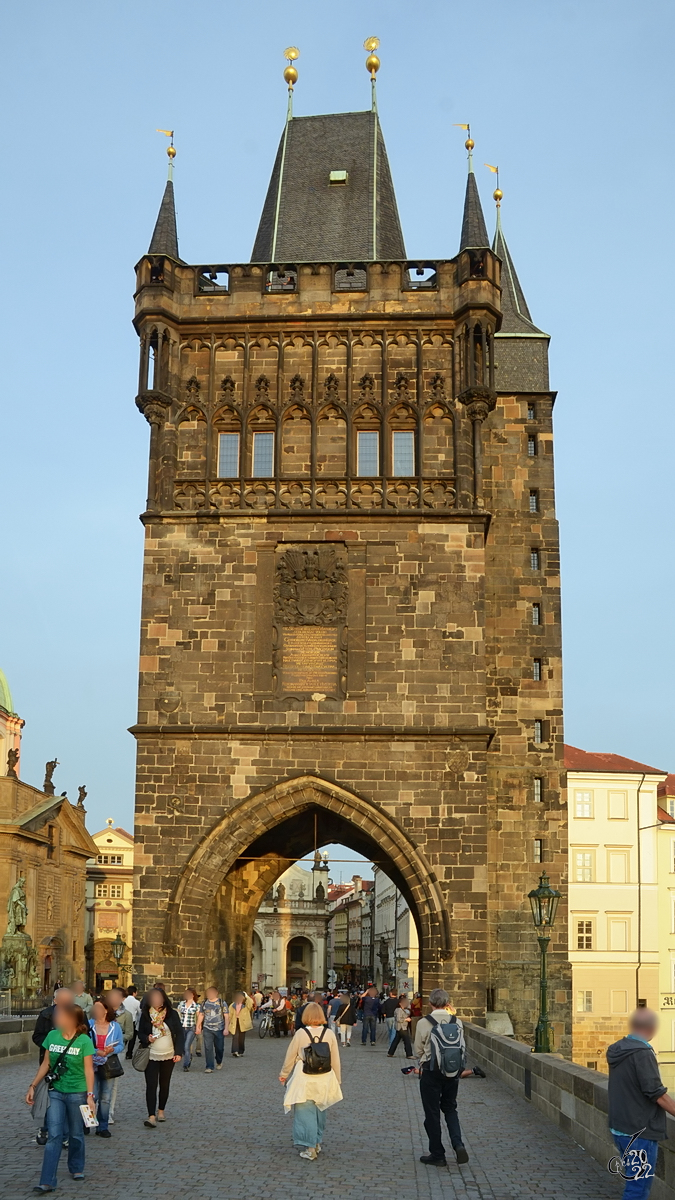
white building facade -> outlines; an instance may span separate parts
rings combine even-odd
[[[328,860],[317,853],[310,871],[297,862],[284,873],[262,901],[254,926],[251,961],[251,981],[264,989],[286,987],[293,991],[305,987],[326,987],[327,978],[326,939],[327,934]]]

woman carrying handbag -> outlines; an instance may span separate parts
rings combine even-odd
[[[144,1123],[147,1128],[156,1128],[158,1122],[165,1122],[165,1107],[168,1099],[172,1072],[175,1064],[182,1059],[184,1051],[184,1031],[179,1017],[163,989],[156,987],[147,992],[147,1001],[142,1007],[138,1030],[140,1046],[134,1053],[133,1065],[139,1070],[141,1060],[145,1060],[146,1098],[148,1116]]]
[[[115,1079],[124,1073],[119,1057],[124,1047],[122,1030],[115,1018],[115,1013],[105,1000],[97,999],[92,1006],[89,1022],[90,1035],[95,1047],[94,1065],[95,1071],[98,1127],[95,1135],[109,1139],[112,1135],[108,1127],[109,1122],[110,1104]]]
[[[313,1002],[307,1004],[302,1014],[302,1027],[296,1031],[289,1045],[279,1077],[280,1083],[287,1084],[283,1107],[287,1112],[293,1109],[293,1142],[300,1150],[300,1157],[313,1162],[321,1151],[326,1119],[326,1110],[343,1099],[341,1088],[341,1066],[337,1040],[333,1031],[327,1028],[325,1013],[320,1004]]]
[[[41,1194],[52,1192],[57,1187],[57,1171],[64,1140],[68,1139],[68,1168],[73,1179],[84,1180],[85,1153],[84,1128],[80,1105],[87,1105],[93,1117],[95,1112],[94,1091],[93,1045],[89,1036],[87,1018],[79,1006],[59,1006],[54,1012],[55,1027],[46,1036],[42,1044],[46,1052],[44,1058],[26,1095],[26,1101],[30,1106],[37,1105],[42,1092],[48,1089],[46,1114],[40,1121],[47,1128],[48,1138],[44,1152],[40,1183],[32,1190]]]

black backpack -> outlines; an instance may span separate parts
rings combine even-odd
[[[331,1050],[330,1045],[324,1042],[323,1038],[326,1031],[326,1026],[323,1027],[320,1037],[316,1039],[305,1025],[304,1029],[311,1041],[305,1052],[303,1063],[303,1072],[312,1075],[319,1075],[331,1072]]]

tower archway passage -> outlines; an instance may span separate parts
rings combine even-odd
[[[186,862],[167,906],[164,936],[164,973],[177,987],[191,979],[205,986],[213,979],[226,994],[249,983],[253,927],[260,904],[274,882],[292,863],[323,843],[340,843],[378,863],[405,896],[413,912],[420,939],[420,962],[425,986],[433,986],[446,976],[445,964],[452,953],[449,917],[434,871],[419,848],[396,820],[357,794],[319,777],[306,776],[282,781],[233,807],[209,832]]]

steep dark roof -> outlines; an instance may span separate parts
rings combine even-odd
[[[168,180],[166,185],[157,220],[149,248],[148,254],[165,255],[179,260],[177,228],[174,197],[173,182]]]
[[[489,240],[475,177],[473,170],[469,169],[467,181],[460,244],[460,250],[485,248],[489,248]]]
[[[376,113],[363,112],[292,118],[282,135],[252,253],[252,261],[287,263],[302,261],[352,261],[379,259],[404,259],[406,255],[386,149]],[[377,243],[373,248],[373,180],[375,135],[377,139]],[[347,171],[347,184],[329,183],[329,174],[334,171]],[[281,185],[276,244],[273,252],[275,215]]]
[[[542,333],[532,321],[529,309],[512,260],[499,220],[498,219],[492,250],[502,261],[501,283],[502,291],[501,305],[503,317],[500,333]]]

